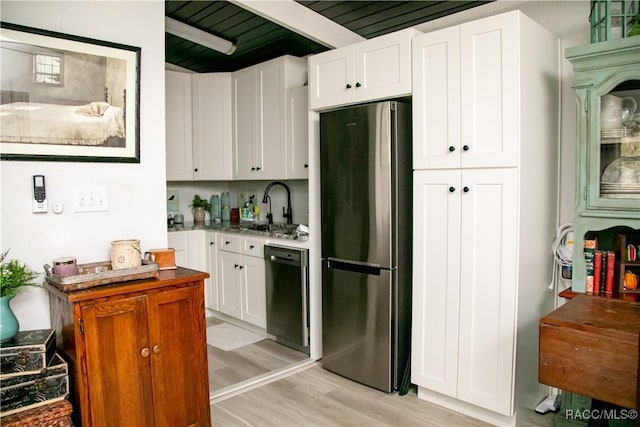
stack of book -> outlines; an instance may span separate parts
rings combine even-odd
[[[55,330],[51,329],[43,330],[21,331],[12,339],[0,344],[0,418],[0,423],[5,424],[5,416],[17,413],[57,402],[65,399],[69,392],[68,364],[56,353]]]
[[[608,250],[601,250],[597,249],[597,239],[585,239],[584,244],[584,248],[586,267],[586,293],[594,295],[612,295],[614,287],[615,265],[615,252]]]

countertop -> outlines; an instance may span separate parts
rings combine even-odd
[[[248,228],[253,224],[232,224],[228,221],[224,221],[220,223],[215,223],[207,220],[204,224],[196,224],[192,222],[186,222],[182,224],[175,224],[171,227],[167,228],[167,232],[199,230],[230,233],[236,233],[256,236],[260,236],[271,239],[274,238],[288,242],[298,242],[303,243],[308,241],[309,235],[299,235],[295,232],[291,234],[286,233],[281,230],[267,231],[256,230]],[[284,227],[286,224],[275,224],[276,227]],[[294,227],[297,225],[290,225],[287,227]]]

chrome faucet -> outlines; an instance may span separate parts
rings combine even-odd
[[[271,202],[269,192],[272,187],[276,185],[281,185],[286,189],[287,193],[287,207],[285,213],[285,208],[283,205],[283,217],[287,219],[287,224],[292,224],[291,192],[289,188],[284,182],[278,181],[274,181],[267,186],[263,198],[262,203],[266,203],[269,202],[269,213],[267,214],[268,224],[271,225],[273,224],[273,215],[271,211]]]

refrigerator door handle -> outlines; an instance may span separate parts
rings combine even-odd
[[[366,274],[379,276],[382,271],[391,271],[396,270],[396,267],[386,268],[388,267],[382,267],[378,264],[366,263],[346,260],[329,257],[323,259],[329,269],[334,269]]]

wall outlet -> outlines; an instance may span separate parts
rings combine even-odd
[[[74,212],[94,212],[109,211],[108,191],[107,187],[99,187],[88,187],[78,188],[74,190]]]

